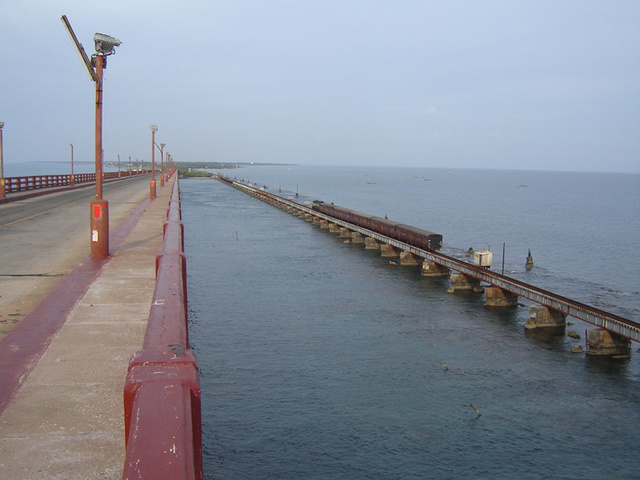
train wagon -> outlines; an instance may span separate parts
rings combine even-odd
[[[371,216],[365,213],[360,212],[320,201],[314,201],[312,205],[313,209],[320,212],[381,234],[423,249],[432,250],[438,250],[442,247],[443,241],[442,235],[422,229],[402,224],[392,220],[375,216]]]
[[[415,227],[406,225],[399,225],[396,227],[397,239],[399,240],[417,247],[432,250],[438,250],[442,247],[443,241],[442,235]]]
[[[393,238],[397,238],[397,234],[396,229],[398,222],[392,221],[388,219],[379,217],[371,217],[371,229],[380,234]]]

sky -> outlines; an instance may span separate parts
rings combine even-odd
[[[292,163],[303,165],[385,166],[618,172],[640,173],[640,2],[634,0],[115,0],[0,0],[0,121],[4,121],[4,162],[68,161],[70,143],[74,144],[76,160],[93,161],[95,89],[59,17],[65,13],[89,56],[94,53],[93,34],[100,31],[123,41],[108,60],[104,83],[103,142],[105,160],[129,159],[151,160],[151,124],[157,124],[156,143],[164,143],[175,161]]]

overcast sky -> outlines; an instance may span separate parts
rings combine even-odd
[[[93,160],[94,88],[59,18],[65,13],[89,55],[94,52],[93,33],[108,33],[124,42],[108,60],[104,93],[104,159],[150,159],[150,124],[158,124],[157,143],[164,142],[176,161],[276,162],[310,165],[352,165],[463,168],[492,168],[640,172],[640,2],[636,0],[181,0],[114,0],[108,1],[0,0],[0,121],[4,121],[4,162],[68,160],[70,142],[75,144],[76,159]]]

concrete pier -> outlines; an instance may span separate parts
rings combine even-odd
[[[378,250],[380,249],[380,245],[377,240],[371,237],[366,237],[365,240],[365,249],[370,250]]]
[[[363,235],[358,232],[352,232],[351,237],[352,243],[355,244],[363,244],[365,243],[365,239]]]
[[[450,276],[451,282],[451,286],[448,290],[448,293],[453,293],[459,291],[471,291],[477,293],[481,293],[485,290],[480,286],[480,280],[473,278],[460,273],[452,273]]]
[[[332,233],[340,233],[340,228],[337,224],[329,223],[329,232]]]
[[[387,258],[394,258],[399,256],[399,254],[396,249],[396,248],[391,245],[387,244],[381,244],[380,247],[381,252],[381,256]]]
[[[551,328],[564,329],[566,326],[566,315],[561,312],[554,310],[542,305],[531,305],[529,308],[529,319],[525,325],[525,329],[530,330],[543,328],[547,329]]]
[[[342,238],[351,238],[352,235],[350,230],[347,228],[342,227],[339,231],[340,232],[339,237]]]
[[[592,356],[626,358],[630,356],[631,350],[631,341],[612,332],[601,328],[592,329],[587,332],[587,347],[586,354]]]
[[[403,266],[416,266],[420,265],[421,261],[422,260],[417,257],[409,252],[401,252],[400,255],[400,265]]]
[[[507,291],[495,286],[490,286],[485,288],[485,293],[486,297],[485,306],[490,307],[513,307],[518,305],[518,295]]]
[[[424,260],[422,264],[421,271],[421,275],[428,277],[445,276],[449,275],[450,271],[449,269],[434,262],[429,260]]]

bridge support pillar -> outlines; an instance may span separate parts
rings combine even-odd
[[[313,220],[313,215],[309,214],[305,214],[304,216],[304,220],[309,223],[311,223]]]
[[[436,263],[436,262],[428,260],[424,260],[421,270],[421,275],[424,276],[431,277],[440,276],[444,276],[449,275],[449,269]]]
[[[351,237],[353,245],[354,244],[364,244],[365,242],[365,238],[358,232],[352,232]]]
[[[329,232],[332,233],[338,233],[340,232],[340,228],[338,225],[330,223],[329,226]]]
[[[313,225],[320,225],[321,221],[321,219],[320,218],[316,216],[312,216],[312,220],[311,221]]]
[[[392,245],[386,244],[381,244],[380,247],[381,252],[381,256],[387,258],[391,258],[398,257],[399,255],[397,251]]]
[[[380,249],[380,245],[375,238],[370,237],[366,237],[365,240],[365,249],[370,250],[378,250]]]
[[[342,238],[351,238],[351,231],[347,228],[343,227],[339,229],[340,233],[339,237]]]
[[[623,358],[629,357],[631,352],[631,342],[630,340],[615,333],[602,328],[591,329],[587,333],[587,347],[586,354],[592,356],[605,356]]]
[[[472,291],[476,293],[481,293],[485,290],[480,286],[480,280],[472,277],[467,276],[461,273],[452,273],[450,276],[451,282],[451,286],[448,290],[448,293],[453,293],[459,291]]]
[[[529,319],[525,325],[525,329],[530,330],[544,328],[548,329],[553,328],[563,329],[566,325],[566,315],[560,311],[554,310],[542,305],[531,305],[529,308]]]
[[[320,228],[323,229],[329,229],[329,222],[326,220],[322,219],[321,221],[320,219]]]
[[[400,255],[400,265],[403,266],[416,266],[420,265],[418,257],[409,252],[401,252]]]
[[[494,286],[490,286],[485,288],[485,293],[486,297],[485,306],[490,307],[512,307],[518,305],[518,295]]]

